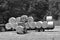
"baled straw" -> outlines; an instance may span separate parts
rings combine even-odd
[[[30,22],[29,25],[31,29],[34,29],[36,27],[36,23],[34,22]]]
[[[41,22],[37,21],[39,22],[36,22],[36,28],[41,28],[42,26]]]
[[[11,24],[16,23],[16,19],[13,17],[12,16],[9,20],[9,23],[13,23]]]
[[[28,22],[33,22],[34,20],[32,16],[29,16],[28,18]]]
[[[48,26],[47,21],[44,21],[42,25],[42,28],[47,28]]]
[[[23,33],[24,29],[23,26],[17,26],[16,28],[16,32],[21,33]]]
[[[11,23],[6,23],[8,24],[5,24],[6,29],[8,29],[8,30],[12,28],[12,27]]]
[[[54,23],[52,22],[54,21],[48,21],[48,26],[49,28],[53,28]]]
[[[20,22],[20,17],[17,17],[16,20],[17,23]]]

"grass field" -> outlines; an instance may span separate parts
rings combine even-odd
[[[40,32],[30,31],[29,30],[27,34],[18,34],[14,31],[6,32],[0,32],[0,40],[60,40],[60,26],[57,25],[60,25],[60,22],[59,21],[55,21],[55,28],[52,30],[47,30],[44,32]]]
[[[49,31],[42,32],[38,32],[32,31],[32,32],[25,34],[16,34],[16,32],[1,32],[0,35],[0,40],[60,40],[60,31],[58,32],[59,31],[54,32],[56,31],[51,31],[47,32]]]

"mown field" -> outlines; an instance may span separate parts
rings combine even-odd
[[[56,25],[55,25],[55,29],[52,30],[47,30],[45,32],[28,31],[28,33],[27,34],[17,34],[15,31],[10,31],[10,32],[0,32],[0,40],[60,40],[60,26],[58,26],[59,25],[59,22],[57,21],[55,23],[56,23]],[[58,24],[58,25],[57,24]],[[56,25],[57,25],[57,26]]]

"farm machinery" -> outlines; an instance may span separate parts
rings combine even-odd
[[[20,34],[27,33],[27,30],[34,30],[38,31],[38,32],[47,30],[54,29],[54,23],[52,19],[52,16],[48,16],[46,17],[46,21],[41,21],[35,22],[32,16],[26,17],[28,16],[24,15],[23,16],[15,18],[13,17],[10,18],[8,23],[5,25],[6,29],[9,29],[7,30],[11,29],[11,28],[16,30],[16,32]]]

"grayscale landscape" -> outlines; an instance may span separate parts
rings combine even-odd
[[[37,32],[34,30],[27,31],[29,32],[26,34],[18,34],[14,31],[4,32],[0,32],[0,40],[60,40],[60,26],[57,26],[57,24],[60,25],[58,22],[59,21],[56,21],[55,26],[56,27],[52,30],[45,30],[45,32]]]

